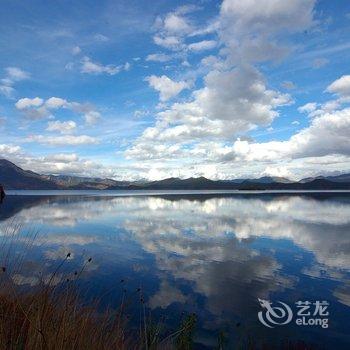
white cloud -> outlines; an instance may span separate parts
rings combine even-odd
[[[153,38],[156,45],[162,46],[168,49],[175,50],[179,50],[184,48],[185,46],[182,42],[181,38],[179,38],[175,36],[168,36],[164,37],[156,35]]]
[[[275,161],[288,158],[292,159],[310,157],[319,157],[336,154],[341,155],[350,156],[350,145],[348,141],[350,134],[350,108],[331,113],[327,113],[313,119],[310,126],[300,131],[288,140],[284,141],[273,141],[262,143],[250,143],[247,141],[236,141],[233,146],[233,152],[244,161]]]
[[[99,112],[92,110],[87,112],[84,115],[85,122],[90,125],[96,124],[100,119],[101,118],[101,114]]]
[[[64,107],[68,105],[68,104],[67,100],[60,98],[54,97],[48,98],[45,102],[46,107],[50,109],[56,109]]]
[[[326,91],[334,95],[331,100],[321,103],[311,102],[299,107],[298,111],[313,118],[303,119],[302,125],[309,124],[301,131],[294,117],[285,121],[287,127],[296,134],[285,141],[256,142],[246,133],[262,127],[264,133],[283,112],[282,107],[293,102],[291,96],[278,88],[279,81],[274,79],[272,86],[263,72],[270,72],[270,68],[266,70],[264,64],[282,58],[294,48],[288,43],[295,42],[292,35],[306,31],[312,35],[309,30],[314,24],[315,0],[296,0],[281,2],[273,0],[255,1],[224,0],[218,17],[210,20],[205,26],[199,27],[195,15],[189,15],[194,9],[180,8],[157,18],[153,34],[155,43],[176,52],[162,51],[146,56],[145,61],[164,62],[173,60],[171,65],[164,64],[164,69],[172,69],[177,62],[174,74],[150,73],[147,79],[150,86],[159,92],[161,102],[158,106],[153,125],[149,126],[152,118],[147,118],[147,127],[138,139],[127,142],[126,156],[136,161],[122,171],[146,174],[151,166],[165,176],[172,174],[192,175],[203,172],[214,176],[231,177],[238,172],[256,174],[285,172],[293,176],[325,168],[328,161],[329,169],[345,169],[349,163],[349,156],[345,141],[348,136],[348,112],[342,107],[350,97],[350,80],[347,74],[329,85]],[[18,100],[19,109],[32,118],[52,116],[47,130],[69,133],[69,125],[55,119],[54,115],[58,109],[66,109],[65,114],[74,112],[87,123],[81,127],[86,129],[88,124],[95,124],[102,117],[96,108],[86,103],[74,102],[55,96],[36,105],[28,98]],[[118,65],[95,62],[92,58],[80,56],[77,59],[75,67],[80,66],[82,73],[114,75],[130,68],[129,62]],[[14,93],[11,81],[21,78],[21,73],[13,69],[1,82],[0,91],[10,96]],[[191,60],[191,54],[215,47],[220,48],[219,54],[203,58],[199,64],[197,58]],[[327,63],[321,51],[306,60],[310,67],[318,68]],[[279,85],[284,89],[295,89],[292,75]],[[186,89],[191,90],[178,102],[168,102]],[[55,143],[64,141],[53,141],[50,135],[39,135],[41,142]],[[143,106],[135,108],[135,116],[144,116]],[[193,68],[189,69],[179,64],[183,62],[190,62]],[[262,131],[258,130],[251,135],[260,135]],[[70,116],[71,122],[81,124]]]
[[[38,107],[42,105],[44,101],[40,98],[38,97],[34,97],[36,98],[23,98],[17,101],[15,105],[17,109],[21,110],[26,109],[32,107]]]
[[[287,94],[282,94],[276,91],[270,90],[266,87],[263,76],[257,70],[252,67],[246,66],[242,66],[229,71],[211,71],[205,78],[206,87],[194,93],[196,100],[206,115],[213,119],[235,120],[236,123],[248,124],[267,125],[279,114],[274,108],[290,103],[292,98]]]
[[[53,154],[45,157],[44,161],[56,162],[65,163],[75,162],[79,160],[79,158],[77,154],[75,153],[68,153],[70,154],[64,153],[61,153],[57,154]]]
[[[344,98],[350,97],[350,75],[344,75],[338,79],[331,84],[327,87],[326,91],[339,95],[341,97],[346,97]]]
[[[147,116],[151,113],[150,112],[149,110],[136,110],[134,113],[134,117],[139,118]]]
[[[298,111],[301,113],[309,113],[314,112],[317,108],[317,103],[313,102],[312,103],[308,103],[298,108]]]
[[[13,85],[17,82],[30,78],[30,74],[17,67],[7,67],[6,69],[5,67],[6,76],[0,80],[0,94],[4,95],[7,99],[8,98],[12,99],[15,92]]]
[[[97,144],[99,143],[97,139],[93,137],[85,135],[73,136],[75,135],[55,136],[33,135],[27,138],[28,143],[29,142],[39,142],[37,143],[53,146],[73,146]]]
[[[22,110],[28,118],[33,119],[39,119],[47,117],[51,115],[52,117],[52,111],[57,109],[64,108],[68,109],[78,114],[82,114],[86,123],[91,125],[96,123],[101,118],[101,114],[96,110],[94,106],[88,103],[81,103],[72,101],[68,101],[59,97],[53,97],[49,98],[45,101],[38,97],[32,99],[26,98],[21,99],[15,104],[17,109]]]
[[[15,90],[15,89],[10,86],[2,85],[0,85],[0,93],[5,96],[5,97],[10,98],[12,97]]]
[[[153,38],[154,42],[158,45],[174,51],[178,51],[186,48],[185,38],[195,32],[196,28],[190,19],[186,15],[198,9],[197,7],[188,7],[184,11],[184,7],[180,7],[173,11],[168,13],[164,16],[158,16],[154,24],[154,29],[157,31]]]
[[[0,152],[2,156],[11,155],[15,154],[20,152],[21,150],[20,146],[15,145],[1,144],[0,145]]]
[[[169,128],[154,127],[146,129],[141,138],[126,153],[126,157],[136,159],[156,167],[159,174],[163,172],[168,176],[185,176],[202,175],[214,178],[229,178],[243,176],[260,176],[265,173],[274,174],[287,174],[294,179],[317,175],[321,172],[348,171],[350,162],[350,145],[348,141],[350,137],[350,107],[339,110],[328,112],[323,112],[312,119],[309,127],[302,129],[285,141],[272,141],[259,143],[242,139],[238,139],[232,143],[223,141],[223,131],[220,131],[220,137],[215,141],[208,141],[208,129],[191,128],[187,125],[179,125]],[[183,164],[192,164],[191,170],[187,171],[188,167]],[[222,130],[226,130],[228,125],[226,121]],[[200,141],[192,143],[197,135]],[[187,114],[181,112],[173,118]],[[177,164],[182,164],[183,170],[180,170]],[[188,144],[185,135],[190,135]]]
[[[102,164],[93,162],[93,161],[79,157],[78,153],[52,153],[54,154],[49,154],[43,157],[23,157],[17,159],[15,163],[20,165],[26,169],[30,169],[41,174],[63,174],[70,175],[91,176],[108,177],[106,168]],[[66,225],[74,218],[69,218],[65,215],[59,220],[61,225]],[[47,214],[48,220],[57,221],[57,211],[56,214],[51,211]]]
[[[73,47],[71,51],[73,55],[77,55],[80,54],[82,50],[81,49],[79,46],[74,46],[76,47]]]
[[[189,82],[181,81],[175,81],[171,80],[168,76],[163,75],[159,77],[153,75],[146,78],[146,79],[149,83],[150,86],[159,92],[160,96],[160,100],[163,102],[168,100],[176,96],[182,91],[186,89],[190,88],[191,84]]]
[[[349,134],[349,113],[348,109],[339,110],[350,94],[347,76],[342,77],[328,87],[327,91],[337,95],[335,99],[322,103],[311,102],[298,108],[299,112],[309,114],[314,119],[307,119],[309,126],[301,130],[293,125],[299,125],[298,120],[290,121],[288,127],[292,130],[298,130],[295,135],[284,141],[257,142],[242,135],[257,127],[271,127],[271,123],[279,116],[281,107],[293,103],[291,96],[270,87],[264,76],[255,65],[280,58],[291,50],[286,44],[289,35],[307,30],[315,24],[313,17],[315,0],[304,1],[298,0],[282,3],[271,0],[264,2],[250,1],[224,1],[221,9],[219,25],[216,29],[220,42],[220,55],[203,59],[200,67],[205,73],[203,87],[193,91],[185,102],[162,104],[162,110],[157,113],[154,124],[146,129],[125,152],[126,158],[136,160],[135,167],[146,177],[155,177],[146,168],[151,167],[160,176],[184,176],[209,175],[215,178],[231,178],[240,174],[247,176],[266,174],[282,174],[298,178],[325,170],[328,172],[341,169],[348,169],[350,156],[348,144]],[[185,50],[187,40],[191,34],[186,32],[186,25],[182,29],[164,29],[164,17],[162,17],[155,35],[155,41],[172,49]],[[282,83],[284,89],[292,89],[296,86],[291,80],[287,80]],[[152,86],[160,91],[162,87],[158,75]],[[168,97],[164,96],[161,100],[166,101]],[[187,21],[193,28],[193,22]]]
[[[280,2],[275,0],[267,0],[265,1],[253,0],[242,1],[238,0],[224,0],[221,6],[220,21],[220,37],[227,47],[226,51],[232,61],[256,62],[268,60],[274,60],[282,58],[289,50],[281,45],[277,43],[277,37],[282,33],[288,34],[302,31],[310,27],[314,24],[313,15],[315,0],[297,0]]]
[[[179,14],[173,13],[169,13],[163,20],[163,28],[166,32],[171,33],[188,33],[192,31],[192,27],[188,20],[184,17],[180,16]]]
[[[85,56],[81,61],[82,66],[81,67],[81,71],[82,73],[91,74],[103,74],[103,73],[111,75],[115,75],[122,71],[123,70],[128,70],[130,67],[128,63],[127,63],[123,65],[101,65],[103,64],[97,62],[93,62],[89,57]]]
[[[72,132],[75,130],[77,126],[75,122],[70,120],[71,121],[62,121],[64,122],[58,121],[49,121],[48,124],[47,131],[57,131],[63,134],[67,134]]]
[[[146,61],[162,62],[166,62],[171,60],[173,58],[169,55],[167,55],[163,53],[157,53],[155,54],[150,54],[146,57]]]
[[[191,51],[197,52],[201,51],[210,50],[216,47],[217,46],[217,42],[214,40],[203,40],[203,41],[192,43],[188,45],[188,49]]]
[[[129,71],[131,67],[131,64],[128,62],[127,61],[124,65],[124,67],[123,67],[125,71]]]
[[[30,74],[17,67],[6,67],[5,70],[7,74],[8,79],[12,80],[13,81],[19,81],[27,79],[30,77]]]
[[[259,125],[266,126],[274,120],[279,114],[275,108],[291,103],[290,95],[267,89],[260,72],[251,67],[238,67],[229,71],[212,71],[205,78],[205,88],[194,91],[192,101],[184,103],[175,103],[169,108],[158,113],[156,126],[146,129],[141,137],[137,142],[143,143],[176,141],[180,143],[185,140],[192,141],[214,137],[220,139],[232,139],[236,133],[248,131]]]
[[[296,85],[291,81],[283,81],[281,84],[282,87],[288,90],[292,90],[296,88]]]

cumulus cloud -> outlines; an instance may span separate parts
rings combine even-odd
[[[40,119],[45,118],[52,115],[54,111],[62,108],[64,109],[68,109],[78,114],[82,114],[86,123],[90,125],[94,124],[101,119],[101,115],[92,104],[86,103],[81,103],[73,101],[68,101],[65,99],[58,97],[51,97],[44,101],[42,98],[37,97],[35,98],[23,98],[17,101],[15,105],[17,109],[21,110],[27,118],[32,119]],[[56,131],[59,131],[58,124],[62,127],[61,122],[52,122],[49,131],[53,131],[52,127],[57,127]],[[69,122],[71,128],[73,125],[73,121]],[[65,124],[66,128],[68,125],[66,122]]]
[[[336,80],[327,87],[326,91],[333,93],[341,97],[347,98],[349,97],[350,99],[350,75],[343,75],[343,76]]]
[[[350,136],[350,107],[327,112],[321,109],[311,120],[309,126],[299,131],[288,139],[284,141],[257,142],[238,138],[235,142],[222,141],[224,131],[228,131],[227,120],[219,131],[220,137],[216,140],[211,141],[207,138],[213,135],[215,128],[210,129],[211,133],[197,127],[192,129],[183,125],[164,128],[160,125],[146,129],[141,138],[126,153],[127,157],[145,161],[157,161],[169,162],[160,166],[159,170],[164,169],[165,173],[172,171],[171,161],[179,161],[183,164],[190,162],[193,166],[186,176],[191,176],[195,172],[199,175],[203,175],[215,178],[225,178],[240,177],[237,168],[242,176],[260,176],[266,173],[281,176],[287,176],[295,179],[310,176],[314,176],[323,171],[347,171],[350,158],[350,149],[348,140]],[[318,106],[311,104],[300,107],[302,111],[308,113],[314,111]],[[188,112],[182,114],[180,109],[177,114],[170,115],[175,120]],[[165,118],[170,117],[165,110]],[[196,136],[199,141],[193,142]],[[169,123],[172,119],[164,119]],[[182,173],[186,177],[185,169]]]
[[[4,69],[6,73],[5,77],[0,80],[0,94],[1,94],[8,98],[12,98],[15,92],[13,85],[17,82],[30,78],[30,74],[27,72],[17,67],[8,67]]]
[[[282,3],[271,0],[265,2],[253,1],[224,0],[221,6],[219,18],[212,27],[218,36],[220,41],[209,39],[196,42],[191,46],[185,42],[191,35],[201,35],[194,23],[184,14],[179,15],[186,20],[179,27],[165,26],[165,16],[157,20],[156,43],[173,50],[185,50],[189,52],[212,46],[220,45],[220,55],[205,57],[201,62],[206,72],[203,81],[203,87],[195,90],[185,102],[177,102],[163,106],[156,116],[155,124],[147,129],[125,152],[127,158],[141,161],[166,162],[161,168],[171,172],[176,169],[176,164],[192,164],[190,174],[199,173],[204,170],[219,177],[232,177],[232,169],[239,167],[260,175],[265,171],[295,175],[291,168],[285,169],[281,163],[279,169],[266,163],[283,162],[285,157],[293,162],[303,158],[321,158],[326,156],[347,157],[347,152],[341,135],[347,132],[346,128],[335,137],[341,139],[337,147],[330,145],[335,139],[329,142],[329,153],[319,140],[318,133],[325,135],[326,131],[338,129],[339,125],[338,110],[343,102],[336,100],[329,101],[321,105],[313,102],[299,107],[299,112],[306,113],[314,118],[309,127],[299,132],[288,140],[257,143],[241,136],[257,127],[271,127],[271,123],[280,115],[280,108],[293,103],[291,96],[270,87],[265,77],[256,64],[281,59],[292,50],[281,38],[312,28],[316,23],[314,19],[314,0],[298,0]],[[347,94],[345,84],[329,87],[328,91],[343,97]],[[285,89],[293,90],[296,84],[286,79],[281,86]],[[301,171],[300,164],[294,164]],[[188,32],[192,26],[192,34]]]
[[[63,122],[56,120],[58,121],[49,121],[48,124],[47,131],[57,131],[63,134],[68,134],[72,132],[76,129],[77,126],[75,122],[70,120],[71,121],[63,121]]]
[[[176,11],[169,13],[163,17],[159,16],[156,20],[154,26],[158,32],[154,37],[154,42],[158,45],[173,50],[177,50],[183,48],[183,37],[193,31],[193,28],[189,20],[185,17],[183,13]]]
[[[45,102],[46,107],[50,109],[56,109],[69,106],[67,100],[61,98],[53,97],[52,97],[48,99]]]
[[[278,114],[275,108],[292,102],[290,96],[286,94],[282,94],[276,91],[270,90],[266,87],[263,76],[255,69],[249,66],[245,67],[243,66],[227,72],[212,71],[205,77],[206,87],[200,90],[195,93],[196,101],[209,117],[213,119],[235,120],[239,124],[258,124],[265,125],[270,123]]]
[[[18,153],[21,151],[21,147],[16,145],[2,144],[0,144],[0,154],[1,152],[2,156],[11,155]]]
[[[115,75],[124,70],[129,70],[130,66],[129,62],[124,64],[125,65],[111,65],[113,64],[106,65],[100,64],[102,63],[92,61],[89,57],[85,56],[81,61],[81,71],[82,73],[91,74],[96,74],[94,75],[102,74]]]
[[[193,12],[199,10],[200,8],[196,6],[182,6],[162,16],[158,16],[155,21],[153,28],[156,32],[153,37],[154,43],[169,50],[181,52],[188,50],[188,44],[186,44],[186,39],[190,37],[208,34],[212,31],[199,28],[189,16]],[[214,44],[211,40],[207,40],[200,43],[194,43],[190,50],[197,51],[213,48]]]
[[[317,108],[317,103],[313,102],[312,103],[308,103],[298,108],[298,111],[302,113],[309,113],[314,112]]]
[[[31,99],[29,98],[23,98],[17,101],[15,105],[17,109],[23,110],[24,109],[32,107],[38,107],[42,105],[43,104],[43,100],[41,98],[37,97]]]
[[[184,141],[190,142],[203,140],[212,138],[228,140],[238,133],[247,131],[259,126],[269,125],[279,114],[275,108],[291,103],[291,97],[287,94],[282,94],[276,91],[268,89],[261,74],[251,66],[236,67],[229,71],[222,71],[214,70],[205,77],[205,88],[194,91],[192,101],[184,103],[175,103],[169,108],[157,113],[158,121],[154,127],[147,128],[131,149],[126,152],[127,156],[139,158],[138,153],[145,155],[149,158],[159,159],[166,150],[176,149],[177,155]],[[168,142],[177,142],[176,147]],[[162,146],[156,143],[163,143]],[[147,149],[150,153],[145,152]]]
[[[294,135],[288,140],[284,141],[273,141],[262,143],[249,143],[248,141],[238,140],[233,144],[232,152],[243,160],[248,161],[274,161],[289,158],[320,157],[334,154],[350,156],[350,147],[347,141],[350,135],[350,108],[331,113],[327,113],[313,119],[310,126],[300,131]]]
[[[165,37],[157,36],[158,35],[154,36],[154,41],[156,45],[162,46],[168,49],[177,50],[184,48],[184,46],[181,39],[175,36],[169,36]]]
[[[181,81],[174,81],[172,80],[168,77],[164,75],[160,76],[160,77],[153,75],[146,78],[146,81],[148,81],[150,86],[159,92],[160,96],[160,100],[163,102],[168,100],[176,96],[182,91],[186,89],[190,88],[191,84],[189,82]]]
[[[30,74],[27,72],[17,67],[6,67],[5,70],[7,74],[7,78],[13,81],[19,81],[27,79],[30,77]]]
[[[230,178],[238,174],[287,174],[293,177],[323,169],[347,169],[349,162],[349,150],[347,146],[349,110],[345,106],[350,100],[350,75],[341,76],[325,88],[325,95],[333,94],[328,101],[298,104],[296,109],[310,117],[303,119],[304,130],[295,127],[298,115],[286,121],[286,128],[295,131],[294,135],[282,141],[257,142],[250,135],[260,135],[273,127],[278,133],[278,128],[273,123],[283,112],[283,107],[293,103],[292,93],[295,86],[293,75],[280,82],[273,79],[273,86],[266,75],[270,70],[263,64],[282,59],[293,51],[294,34],[310,32],[315,24],[315,0],[295,0],[286,2],[249,0],[225,0],[221,3],[219,16],[210,19],[203,28],[193,12],[201,9],[191,6],[180,7],[156,18],[152,33],[154,42],[162,47],[158,52],[149,54],[144,61],[165,63],[172,60],[171,65],[164,65],[164,69],[172,69],[175,63],[179,63],[175,74],[150,73],[146,79],[150,87],[158,92],[160,102],[157,107],[153,124],[150,117],[147,121],[147,128],[134,140],[128,140],[124,155],[133,162],[122,171],[129,174],[137,173],[144,177],[155,176],[155,171],[165,176],[207,175],[214,177]],[[73,137],[69,141],[77,144],[92,143],[91,139],[84,139],[85,135],[79,136],[71,135],[80,123],[70,115],[70,121],[61,121],[60,116],[64,109],[77,114],[83,121],[82,128],[95,124],[101,119],[101,114],[94,106],[58,97],[52,97],[45,100],[39,97],[31,98],[26,97],[17,101],[16,108],[32,119],[51,117],[46,131],[61,133],[57,135],[36,135],[36,142],[48,144],[62,144],[66,137]],[[87,56],[82,55],[77,58],[81,73],[114,75],[131,68],[129,63],[117,65],[100,63]],[[8,96],[13,94],[13,82],[29,78],[29,73],[8,66],[5,77],[1,81],[0,91]],[[307,65],[317,69],[329,62],[318,52],[310,56]],[[134,116],[146,115],[144,106],[135,106]],[[217,55],[213,50],[208,57],[199,56],[216,47],[220,51]],[[82,53],[78,46],[72,49],[72,55]]]
[[[162,25],[164,30],[169,33],[188,33],[192,31],[192,27],[188,20],[180,15],[181,14],[173,13],[168,13],[162,21]]]
[[[45,174],[63,174],[70,175],[91,176],[108,177],[108,170],[101,164],[79,156],[78,153],[68,153],[51,153],[45,156],[39,157],[34,157],[27,154],[17,158],[16,155],[10,156],[9,159],[11,159],[17,164],[26,169],[30,169],[38,173]],[[50,206],[48,206],[47,210],[51,209],[51,211],[46,215],[48,220],[56,221],[56,225],[59,221],[61,227],[62,226],[66,225],[70,226],[74,218],[66,215],[63,217],[57,217],[57,211],[56,215]]]
[[[227,52],[232,61],[243,60],[251,62],[280,59],[290,50],[277,42],[278,35],[282,33],[288,34],[302,31],[314,25],[313,15],[314,11],[315,0],[295,0],[281,3],[274,0],[261,1],[253,0],[244,1],[234,0],[224,0],[221,6],[221,29],[219,33],[228,50]]]
[[[97,111],[91,110],[92,111],[87,111],[84,115],[85,122],[90,125],[96,124],[100,119],[101,118],[101,114]]]

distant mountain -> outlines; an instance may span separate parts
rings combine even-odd
[[[350,190],[350,174],[345,174],[334,176],[307,178],[297,182],[293,182],[288,179],[281,177],[263,177],[255,179],[211,180],[204,177],[182,179],[178,178],[169,178],[157,181],[145,182],[118,181],[110,179],[84,177],[61,175],[41,175],[29,170],[24,170],[9,161],[4,159],[0,159],[0,183],[4,185],[5,189],[26,189],[36,190],[65,189],[80,190],[84,189],[105,190],[328,190]]]
[[[142,186],[143,189],[162,190],[170,190],[168,189],[177,190],[192,190],[209,189],[207,190],[214,189],[232,189],[232,184],[221,181],[215,181],[208,179],[204,177],[197,178],[190,178],[186,179],[172,178],[165,179],[163,180],[150,182],[143,185]]]
[[[263,184],[276,183],[292,183],[292,181],[288,179],[281,177],[273,177],[265,176],[255,179],[245,179],[241,182],[247,181],[251,181],[250,182]]]
[[[108,189],[111,187],[117,187],[124,188],[130,184],[130,182],[124,182],[107,179],[58,175],[41,175],[29,170],[24,170],[9,161],[4,159],[0,159],[0,183],[7,189],[47,190],[70,189],[100,189],[98,190]]]
[[[42,189],[59,189],[59,186],[55,183],[34,172],[24,170],[9,161],[4,159],[0,159],[0,183],[7,189],[29,189],[33,190]]]
[[[54,182],[61,187],[73,189],[107,189],[111,187],[124,187],[129,185],[132,183],[121,181],[117,181],[110,179],[83,177],[64,175],[42,175],[46,179]]]
[[[306,178],[300,181],[301,182],[305,183],[306,182],[310,182],[316,180],[316,179],[321,180],[326,180],[334,182],[350,182],[350,174],[340,174],[342,175],[330,176],[322,176],[312,177]]]

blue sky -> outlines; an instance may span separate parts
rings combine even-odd
[[[159,179],[172,176],[205,176],[212,179],[270,175],[297,178],[322,174],[333,174],[349,171],[350,101],[350,5],[348,1],[282,0],[204,1],[189,2],[175,1],[136,1],[50,1],[1,1],[0,26],[0,155],[15,162],[23,167],[43,173],[107,176],[117,179]]]

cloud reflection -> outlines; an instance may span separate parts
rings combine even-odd
[[[152,271],[133,267],[135,273],[155,274],[160,281],[159,288],[149,299],[149,306],[153,308],[166,308],[173,303],[187,303],[191,297],[175,284],[186,284],[192,291],[204,297],[207,311],[220,317],[229,310],[237,315],[254,314],[256,297],[267,298],[272,293],[291,289],[297,285],[299,276],[284,272],[283,262],[276,256],[280,240],[288,240],[304,251],[312,253],[315,260],[314,267],[305,267],[301,273],[312,278],[326,278],[341,282],[350,268],[350,200],[345,197],[332,196],[321,198],[309,196],[236,196],[227,197],[130,197],[82,198],[78,197],[56,198],[21,208],[15,215],[16,220],[33,225],[44,225],[51,228],[55,233],[48,234],[40,244],[52,246],[44,252],[48,260],[55,260],[75,246],[85,246],[110,252],[113,256],[104,255],[106,259],[116,259],[121,250],[115,252],[109,237],[121,232],[125,233],[125,244],[131,240],[139,245],[143,251],[152,255],[155,259],[156,269]],[[349,299],[349,288],[340,285],[332,294],[346,305]],[[256,243],[261,238],[268,239],[274,242],[269,249],[260,249]],[[14,218],[8,218],[0,224],[0,228]],[[143,266],[134,262],[131,255],[128,259],[136,266]],[[89,235],[81,231],[89,226]],[[65,229],[64,234],[58,231]]]

